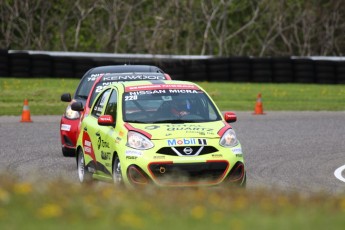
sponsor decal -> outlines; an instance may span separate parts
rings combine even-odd
[[[112,153],[108,152],[101,151],[101,158],[104,160],[110,160],[111,158],[111,154]]]
[[[198,139],[198,143],[201,145],[207,145],[207,143],[206,139]]]
[[[134,86],[130,86],[125,88],[125,92],[138,91],[152,90],[167,89],[175,89],[188,90],[186,89],[195,90],[199,90],[199,88],[198,87],[193,85],[175,84],[157,84],[153,85],[148,85]]]
[[[92,74],[89,78],[88,76],[88,81],[94,81],[101,75],[103,74]]]
[[[84,140],[84,149],[85,153],[90,153],[91,155],[92,151],[91,146],[91,142],[87,140]]]
[[[221,154],[212,154],[212,157],[217,158],[222,158],[224,156]]]
[[[142,95],[157,94],[165,94],[166,92],[166,90],[148,90],[144,91],[139,91],[129,92],[129,95],[133,96]]]
[[[92,149],[89,147],[84,147],[85,154],[86,153],[92,154]]]
[[[164,159],[165,159],[165,156],[154,156],[153,159],[161,159],[159,160]]]
[[[177,89],[171,90],[173,89],[169,90],[169,93],[188,93],[195,94],[200,92],[196,90],[191,90]]]
[[[103,140],[102,139],[100,135],[99,134],[98,132],[96,135],[99,136],[98,141],[98,146],[97,144],[98,150],[102,147],[103,148],[110,148],[109,144],[110,143]]]
[[[84,146],[87,147],[91,147],[91,142],[87,140],[84,141]]]
[[[243,157],[242,149],[237,147],[235,148],[233,148],[231,149],[233,153],[236,157],[241,158]]]
[[[133,96],[142,95],[159,94],[164,94],[168,93],[172,94],[176,93],[177,94],[183,93],[188,94],[186,93],[192,94],[196,94],[200,92],[196,90],[181,90],[175,89],[165,90],[161,89],[159,90],[149,90],[133,91],[129,92],[129,95]],[[168,101],[172,99],[170,98],[169,100],[166,95],[163,100]],[[126,97],[127,97],[126,95],[125,99],[126,101]],[[128,98],[127,100],[129,100]]]
[[[167,140],[167,144],[170,146],[188,145],[197,145],[195,144],[203,145],[207,145],[207,143],[206,139],[202,139],[188,138],[185,138],[181,139],[171,139]]]
[[[198,133],[203,132],[208,134],[212,134],[214,133],[214,129],[213,128],[209,128],[203,127],[199,125],[167,125],[167,131],[186,131],[188,133]]]
[[[119,144],[117,143],[120,143],[121,139],[120,137],[116,137],[115,142],[115,143]]]
[[[242,154],[242,149],[237,147],[238,148],[232,148],[232,152],[236,154]]]
[[[105,115],[101,117],[98,119],[102,122],[107,122],[105,121],[112,122],[113,122],[112,117],[109,115]]]
[[[192,138],[186,139],[188,138],[185,138],[181,139],[171,139],[167,140],[167,142],[169,146],[184,145],[195,145],[196,143],[196,139]]]
[[[165,80],[165,78],[163,74],[156,74],[152,73],[148,74],[149,73],[137,74],[130,74],[127,73],[123,74],[117,74],[107,75],[102,78],[102,81],[119,81],[144,80]]]
[[[135,156],[126,156],[126,159],[131,160],[135,160],[139,157]]]
[[[142,156],[143,152],[142,154],[142,151],[132,150],[126,150],[125,155],[128,156],[138,156],[136,157],[141,156]]]
[[[120,131],[119,134],[120,137],[123,137],[124,133],[123,131]]]
[[[64,131],[70,131],[71,127],[71,125],[63,124],[61,126],[61,130]]]
[[[152,130],[160,128],[160,126],[156,125],[152,125],[150,126],[146,126],[145,129],[150,130]]]
[[[88,76],[88,81],[94,81],[99,77],[104,75],[108,75],[112,73],[98,73],[96,74],[91,74],[89,78]]]
[[[96,159],[92,145],[91,140],[87,132],[85,131],[84,130],[82,140],[83,145],[85,154],[89,155],[93,160],[96,164]]]

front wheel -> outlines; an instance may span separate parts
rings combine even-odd
[[[113,180],[114,184],[118,185],[122,185],[123,183],[121,170],[121,166],[119,157],[116,155],[113,162]]]
[[[81,148],[78,151],[77,165],[78,175],[79,180],[81,183],[85,183],[91,181],[92,178],[90,173],[86,171],[85,162],[83,151]]]

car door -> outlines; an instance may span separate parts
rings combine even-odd
[[[85,118],[83,123],[82,130],[83,134],[82,141],[85,154],[85,163],[93,173],[98,173],[99,171],[104,172],[104,167],[99,159],[102,159],[99,149],[102,144],[101,136],[100,135],[100,131],[103,127],[98,125],[98,117],[101,116],[107,104],[108,99],[111,91],[111,89],[107,89],[106,91],[102,92],[96,100],[92,108],[91,107],[91,112],[89,116]]]
[[[112,145],[115,141],[115,123],[114,126],[102,126],[97,134],[98,136],[97,156],[101,156],[98,159],[99,164],[102,165],[102,173],[106,174],[107,175],[111,175],[112,173],[112,160],[114,149],[112,149]],[[117,90],[113,89],[110,94],[110,96],[107,104],[102,114],[105,115],[111,115],[113,118],[115,122],[116,120],[116,116],[118,103],[118,99]]]

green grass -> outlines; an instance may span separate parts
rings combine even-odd
[[[261,92],[264,109],[270,111],[308,111],[319,111],[323,110],[330,111],[345,111],[345,85],[339,85],[298,84],[269,84],[247,83],[227,83],[205,82],[198,82],[212,97],[221,110],[244,111],[253,111],[255,106],[257,95]],[[64,111],[67,104],[60,101],[60,97],[62,93],[67,92],[74,93],[80,79],[60,79],[48,78],[36,79],[0,78],[0,115],[20,115],[22,111],[24,99],[27,98],[29,102],[30,111],[32,115],[61,115]]]
[[[54,115],[63,114],[66,107],[66,103],[60,101],[61,94],[67,92],[74,93],[79,81],[78,79],[56,79],[52,78],[32,79],[6,78],[0,78],[0,108],[1,106],[0,115],[20,115],[22,112],[24,99],[29,99],[30,115]]]
[[[248,83],[215,83],[201,82],[200,84],[211,96],[222,110],[244,110],[242,111],[254,110],[256,98],[258,94],[261,93],[263,105],[265,110],[274,111],[319,111],[323,110],[330,111],[341,111],[345,110],[345,105],[344,101],[345,97],[345,85],[332,85],[310,84],[270,84]]]
[[[275,229],[342,229],[345,225],[345,196],[328,196],[320,194],[308,195],[259,190],[255,191],[228,187],[218,188],[170,189],[160,189],[151,187],[132,190],[134,189],[115,188],[113,184],[99,183],[82,186],[64,181],[57,181],[42,183],[35,183],[21,182],[9,177],[2,177],[0,191],[0,229],[136,229],[165,230],[188,229]]]

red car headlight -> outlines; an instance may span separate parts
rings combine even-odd
[[[68,105],[65,112],[65,117],[69,119],[78,119],[80,117],[80,113],[77,111],[75,111],[71,109],[71,105]]]

